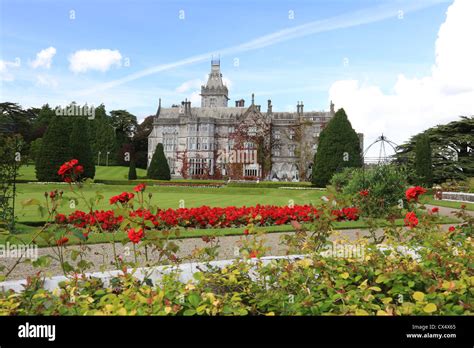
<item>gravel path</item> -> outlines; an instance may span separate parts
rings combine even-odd
[[[113,256],[112,245],[109,243],[87,245],[84,258],[95,265],[87,272],[117,269],[113,263]],[[218,259],[230,259],[235,257],[235,250],[242,236],[223,236],[219,237],[220,245]],[[286,254],[287,248],[280,244],[281,236],[291,233],[268,233],[264,236],[265,242],[265,246],[269,248],[267,255],[282,255]],[[188,238],[176,240],[180,248],[179,252],[177,253],[179,257],[189,257],[195,248],[201,248],[207,244],[199,238]],[[22,279],[28,276],[36,274],[39,269],[34,267],[28,263],[20,263],[10,275],[8,279]],[[126,244],[116,243],[117,254],[122,256],[125,261],[133,261],[133,247],[131,243]],[[368,234],[367,230],[356,229],[340,230],[341,235],[353,240]],[[58,275],[62,273],[59,263],[53,260],[51,264],[45,272],[48,275]],[[454,217],[452,213],[455,209],[443,207],[439,207],[439,215]],[[53,248],[38,248],[38,256],[54,254]],[[16,258],[3,258],[2,263],[8,269],[16,262]],[[143,256],[138,258],[141,265],[147,264]],[[78,250],[79,246],[69,246],[68,250]],[[381,229],[377,231],[377,235],[381,235],[383,232]],[[153,255],[149,255],[150,262],[153,262]],[[442,229],[447,229],[450,225],[444,225]],[[430,209],[434,206],[426,205],[427,208]],[[474,211],[469,213],[474,216]],[[337,238],[333,236],[331,239]]]

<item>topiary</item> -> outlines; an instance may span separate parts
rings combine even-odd
[[[164,153],[163,144],[159,143],[158,142],[147,172],[147,176],[149,179],[164,180],[171,180],[170,169],[167,160]]]

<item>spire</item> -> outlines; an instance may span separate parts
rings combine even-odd
[[[155,117],[159,117],[159,116],[161,109],[161,98],[159,98],[159,103],[157,111]]]
[[[211,63],[211,71],[208,78],[206,85],[201,86],[201,107],[227,107],[228,97],[228,91],[227,87],[223,84],[222,74],[220,70],[220,58],[216,59],[212,56]]]

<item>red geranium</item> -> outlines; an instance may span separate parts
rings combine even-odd
[[[82,165],[78,165],[78,161],[77,159],[73,159],[67,162],[66,162],[62,165],[60,167],[58,171],[58,175],[60,175],[64,181],[69,183],[73,181],[75,179],[81,174],[82,174],[84,169]]]
[[[404,220],[405,226],[412,228],[416,227],[418,225],[419,221],[415,213],[413,212],[408,212],[406,215]]]
[[[410,187],[410,188],[406,190],[406,198],[408,202],[413,201],[417,202],[420,195],[424,194],[427,191],[423,187],[417,186],[413,187]]]
[[[118,202],[123,203],[121,204],[129,202],[130,200],[134,198],[134,194],[132,193],[127,192],[123,192],[119,195],[111,197],[109,201],[111,203],[109,204],[114,204]]]
[[[139,243],[144,236],[143,230],[142,229],[138,229],[136,232],[135,229],[132,228],[128,230],[128,237],[132,243],[136,244]]]
[[[258,252],[256,250],[252,250],[249,255],[249,258],[256,258],[258,256]]]
[[[431,210],[432,213],[438,213],[439,212],[439,208],[437,207],[433,207]]]
[[[145,183],[142,183],[138,184],[138,185],[134,187],[134,191],[137,192],[141,192],[145,191],[146,185]]]
[[[368,196],[369,192],[369,190],[361,190],[359,193],[359,195],[364,197]]]
[[[455,231],[455,227],[454,226],[450,226],[448,230],[450,231],[448,232],[454,232]]]
[[[62,237],[58,240],[56,241],[58,242],[56,242],[58,246],[61,246],[66,244],[69,240],[67,237]]]

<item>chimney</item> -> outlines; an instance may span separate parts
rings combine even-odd
[[[300,103],[300,113],[303,114],[304,105],[302,101]]]
[[[256,105],[257,110],[260,112],[261,108],[261,105]]]
[[[272,113],[272,106],[270,98],[268,101],[267,109],[267,113]]]
[[[297,114],[300,114],[300,104],[298,100],[297,105]]]
[[[244,107],[244,101],[245,103],[244,99],[239,99],[241,100],[236,100],[235,103],[236,107]]]

